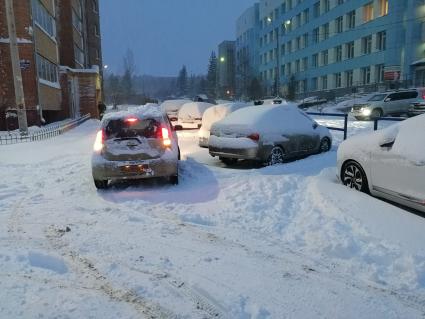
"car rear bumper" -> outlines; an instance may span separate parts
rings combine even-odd
[[[199,137],[199,143],[198,141],[199,146],[204,148],[208,148],[209,144],[209,138],[207,137]]]
[[[418,109],[414,108],[410,108],[412,109],[409,109],[408,114],[410,116],[415,116],[425,114],[425,108]]]
[[[209,150],[210,155],[214,157],[216,156],[225,158],[246,159],[255,160],[259,160],[258,153],[258,148],[237,149],[231,148],[223,148],[215,147],[210,145]]]
[[[178,175],[178,160],[164,159],[141,160],[137,161],[110,161],[105,159],[100,155],[94,155],[92,159],[92,175],[95,180],[116,180],[139,179],[143,179],[159,177],[168,177]]]

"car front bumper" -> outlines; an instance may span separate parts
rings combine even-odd
[[[105,159],[100,155],[95,154],[92,159],[92,175],[95,180],[120,180],[143,179],[159,177],[168,177],[178,175],[178,160],[162,159],[141,160],[137,161],[110,161]]]

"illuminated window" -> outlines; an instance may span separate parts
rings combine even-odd
[[[363,18],[364,22],[368,22],[372,20],[373,20],[373,2],[372,2],[368,4],[367,3],[364,7],[363,5]]]
[[[379,0],[380,16],[384,16],[388,14],[388,0]]]

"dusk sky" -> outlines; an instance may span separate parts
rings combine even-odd
[[[103,58],[105,63],[109,66],[111,71],[122,73],[122,58],[128,47],[133,50],[137,66],[137,73],[153,75],[176,75],[183,64],[187,66],[189,73],[200,74],[206,73],[208,59],[212,50],[217,50],[217,46],[222,40],[235,40],[235,26],[236,20],[243,11],[254,3],[255,0],[101,0],[100,4]]]

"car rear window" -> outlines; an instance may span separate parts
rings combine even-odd
[[[161,127],[161,121],[158,119],[137,119],[134,121],[130,121],[127,119],[112,119],[107,122],[104,129],[105,131],[105,139],[124,138],[140,137],[149,138],[156,138]]]

